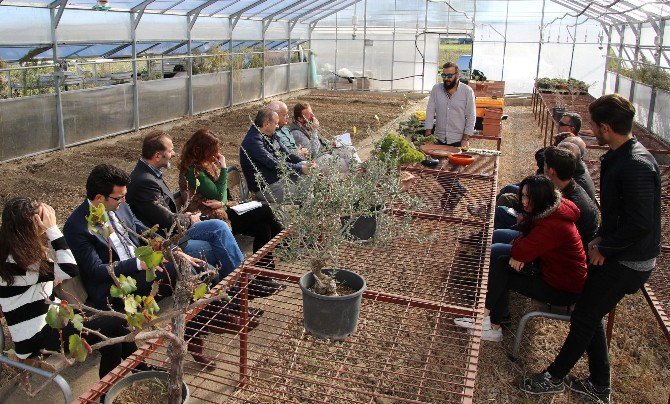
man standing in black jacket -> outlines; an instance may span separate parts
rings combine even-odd
[[[601,225],[594,239],[589,244],[589,258],[591,265],[582,294],[571,317],[570,330],[561,350],[553,362],[544,372],[520,380],[519,389],[534,394],[559,392],[564,390],[564,379],[585,351],[588,355],[590,374],[588,378],[579,380],[568,376],[565,383],[573,391],[601,402],[609,402],[611,392],[610,381],[610,366],[606,338],[602,321],[604,316],[613,309],[625,295],[634,293],[644,285],[656,263],[656,258],[660,251],[661,224],[660,207],[661,185],[659,167],[653,157],[631,134],[635,109],[629,101],[617,94],[602,96],[590,104],[591,126],[599,144],[609,146],[610,150],[601,157],[600,189],[601,193]]]

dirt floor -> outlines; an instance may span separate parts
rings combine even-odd
[[[62,151],[2,164],[3,179],[0,185],[0,205],[13,195],[37,196],[55,207],[61,225],[67,216],[84,199],[84,183],[91,168],[102,162],[108,162],[130,171],[137,161],[142,137],[149,129],[128,134]],[[625,299],[619,306],[611,349],[613,401],[632,403],[666,403],[670,392],[667,382],[670,378],[670,345],[664,338],[642,294],[638,293]],[[567,393],[540,399],[522,394],[514,387],[515,380],[522,374],[542,370],[557,352],[567,332],[567,323],[545,320],[532,320],[527,328],[518,361],[514,363],[507,358],[516,326],[505,332],[503,344],[483,342],[478,367],[475,402],[547,402],[557,403],[580,402],[577,396]],[[374,134],[383,132],[411,110],[425,105],[425,99],[417,102],[402,95],[364,93],[311,91],[288,95],[286,101],[289,106],[298,99],[310,102],[327,134],[333,135],[358,129],[354,142],[359,148],[369,145]],[[529,107],[507,107],[510,118],[504,126],[499,186],[516,181],[534,171],[533,152],[541,145],[542,139]],[[255,103],[162,125],[173,136],[177,152],[195,130],[206,126],[222,135],[226,159],[231,164],[238,162],[238,147],[259,105]],[[76,395],[97,379],[97,368],[88,361],[65,374],[66,379],[73,382]],[[513,319],[515,323],[526,310],[528,299],[513,299]],[[173,168],[165,174],[169,185],[176,187],[177,171]],[[587,369],[583,360],[575,370],[576,375],[585,375]],[[0,368],[0,386],[8,371]],[[47,402],[53,402],[55,395],[46,396]]]

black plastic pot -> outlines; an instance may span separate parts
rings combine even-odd
[[[167,382],[169,381],[169,373],[161,371],[144,371],[129,375],[120,380],[112,386],[105,396],[104,403],[107,404],[112,404],[119,394],[134,383],[142,380],[157,379]],[[190,398],[190,392],[187,385],[183,382],[182,387],[182,395],[183,399],[182,403],[187,404]]]
[[[553,119],[558,122],[566,111],[565,108],[559,107],[553,107],[552,109],[552,113]]]
[[[377,219],[376,214],[371,216],[361,216],[354,220],[351,224],[349,230],[349,234],[355,239],[364,241],[370,239],[375,236],[377,224]],[[349,217],[344,217],[341,219],[343,226],[349,219]]]
[[[327,296],[317,294],[308,289],[313,286],[315,281],[312,273],[308,272],[301,277],[299,284],[302,291],[303,301],[304,327],[311,334],[319,338],[328,338],[334,340],[344,340],[356,330],[360,311],[362,295],[366,288],[365,280],[359,275],[351,271],[340,269],[324,269],[323,273],[330,275],[334,274],[335,281],[356,290],[353,294],[341,296]]]

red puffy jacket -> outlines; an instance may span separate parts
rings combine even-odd
[[[555,289],[575,293],[581,293],[586,278],[587,270],[586,256],[579,233],[576,228],[575,223],[580,215],[580,210],[574,203],[567,199],[559,198],[557,202],[537,217],[529,234],[520,236],[513,241],[511,255],[515,260],[526,263],[539,259],[541,263],[540,268],[543,281]]]

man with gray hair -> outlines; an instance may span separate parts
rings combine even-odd
[[[271,109],[263,108],[257,114],[240,147],[240,161],[242,169],[250,190],[255,193],[258,200],[281,203],[284,199],[284,190],[280,178],[281,164],[285,164],[291,169],[295,171],[296,175],[308,173],[311,168],[315,168],[315,163],[309,164],[300,157],[289,152],[279,141],[275,135],[279,121],[278,114]],[[256,178],[256,173],[260,174],[264,184],[259,184]],[[261,191],[262,185],[266,185],[271,194]]]
[[[593,202],[596,202],[596,197],[595,186],[587,167],[583,160],[586,150],[586,144],[579,136],[572,136],[563,140],[557,147],[562,148],[572,151],[577,158],[577,166],[573,177],[576,183],[584,189]]]
[[[268,104],[267,108],[277,113],[278,115],[278,127],[275,133],[275,135],[281,144],[285,146],[290,153],[306,159],[310,151],[303,147],[298,146],[290,129],[288,123],[289,116],[290,116],[287,105],[283,102],[278,100],[273,100]]]

